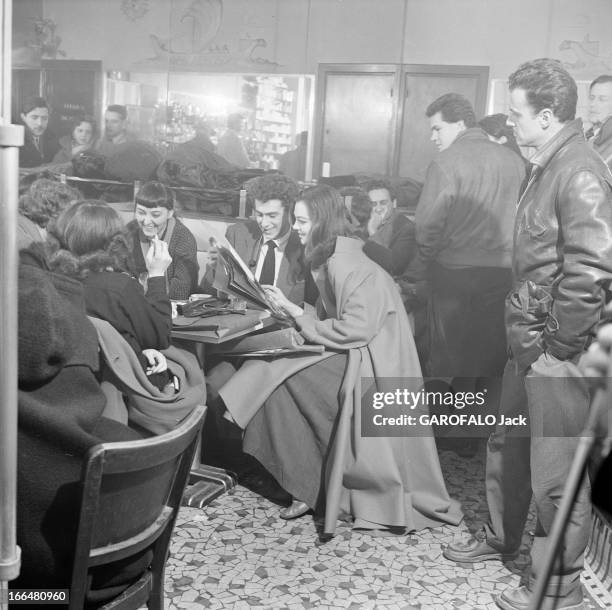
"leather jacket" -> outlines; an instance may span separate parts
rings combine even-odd
[[[572,359],[588,347],[601,316],[609,283],[612,279],[612,175],[600,156],[593,151],[584,138],[581,119],[567,123],[531,160],[533,167],[529,181],[519,201],[515,223],[513,265],[514,287],[506,300],[506,321],[509,347],[520,371],[525,371],[544,351],[561,360]]]

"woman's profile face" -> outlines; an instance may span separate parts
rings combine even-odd
[[[73,136],[73,139],[77,145],[86,145],[90,143],[93,135],[93,127],[90,122],[83,121],[78,125],[74,128],[72,136]]]
[[[312,223],[310,217],[308,208],[303,201],[298,201],[295,205],[294,213],[295,221],[292,228],[297,232],[299,238],[302,245],[306,244],[310,235],[312,227]]]
[[[145,238],[149,239],[153,239],[156,235],[161,238],[167,226],[168,220],[173,216],[173,211],[161,206],[150,208],[137,204],[135,210],[135,218]]]

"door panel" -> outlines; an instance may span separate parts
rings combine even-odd
[[[394,108],[393,90],[395,78],[395,73],[349,73],[345,74],[328,74],[325,83],[325,91],[321,158],[316,171],[321,175],[322,163],[330,163],[330,175],[340,175],[363,171],[382,173],[388,173],[391,165],[391,143]]]
[[[404,91],[399,149],[398,175],[413,178],[423,182],[427,166],[437,151],[430,140],[429,120],[424,114],[428,105],[443,94],[452,92],[461,94],[471,101],[475,109],[477,120],[484,114],[488,76],[488,69],[484,68],[486,75],[473,69],[466,74],[459,69],[455,75],[452,71],[454,66],[445,66],[446,73],[437,73],[430,70],[420,72],[405,71],[403,82]]]

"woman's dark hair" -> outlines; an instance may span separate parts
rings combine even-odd
[[[62,211],[76,201],[81,198],[80,192],[76,189],[57,181],[45,178],[40,178],[33,182],[28,189],[19,199],[19,210],[22,215],[28,218],[42,228],[46,228],[50,220],[57,217]]]
[[[155,181],[151,181],[143,184],[135,196],[135,204],[150,208],[163,207],[169,210],[174,210],[175,198],[173,191],[165,185],[160,182]]]
[[[76,127],[80,126],[81,123],[85,122],[90,124],[92,128],[92,142],[94,141],[98,134],[96,121],[93,116],[84,114],[85,115],[79,115],[73,118],[71,122],[71,127],[70,134],[71,138]]]
[[[117,212],[106,203],[99,200],[81,200],[62,212],[58,218],[49,225],[48,232],[49,266],[52,270],[74,277],[83,278],[93,272],[108,270],[132,272],[134,267],[131,258],[129,240],[123,223]]]
[[[486,133],[495,138],[499,139],[502,137],[506,137],[506,142],[503,144],[518,154],[523,156],[517,143],[512,129],[507,124],[508,115],[502,113],[496,113],[484,117],[477,123]]]
[[[307,207],[312,227],[305,248],[305,258],[314,269],[322,264],[334,253],[336,241],[337,236],[354,236],[354,232],[347,215],[347,211],[341,194],[333,187],[326,185],[320,185],[305,190],[299,198],[297,202],[303,202]]]

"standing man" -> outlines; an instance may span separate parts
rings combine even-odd
[[[390,184],[383,180],[373,180],[367,184],[365,188],[372,205],[372,212],[367,227],[369,239],[384,247],[388,260],[388,266],[378,261],[385,269],[389,269],[391,274],[395,276],[401,275],[406,269],[416,253],[415,229],[414,223],[404,215],[397,211],[397,194]]]
[[[455,93],[448,93],[433,101],[426,111],[431,130],[431,139],[440,152],[429,165],[416,212],[417,266],[429,284],[426,374],[437,377],[488,378],[500,377],[506,360],[505,333],[503,316],[504,300],[511,285],[512,226],[520,187],[525,175],[525,166],[519,157],[507,148],[489,140],[486,133],[476,125],[473,108],[467,98]]]
[[[245,146],[239,134],[243,127],[244,119],[240,114],[235,113],[229,115],[227,121],[227,129],[218,141],[217,149],[217,153],[231,163],[242,169],[247,168],[250,162]]]
[[[25,100],[22,106],[20,116],[25,127],[24,134],[24,144],[19,151],[19,165],[23,168],[37,167],[46,163],[50,163],[60,148],[59,140],[52,132],[48,131],[49,111],[48,104],[44,98],[36,96]]]
[[[227,229],[226,238],[249,267],[260,284],[276,285],[293,303],[300,304],[304,301],[305,277],[302,261],[302,249],[298,236],[291,228],[291,214],[299,192],[298,186],[295,181],[281,174],[266,174],[249,181],[247,186],[249,198],[254,201],[254,219],[236,223]],[[200,287],[201,291],[209,291],[214,279],[212,269],[217,260],[216,251],[209,251],[211,264]]]
[[[117,146],[126,142],[134,140],[127,130],[127,111],[126,106],[115,104],[107,107],[104,118],[105,126],[104,133],[98,142],[96,149],[102,154],[106,156],[111,156],[116,150]]]
[[[612,75],[601,75],[591,83],[589,93],[589,119],[593,125],[586,135],[594,149],[600,154],[611,170],[612,168]]]
[[[514,231],[513,288],[506,302],[506,322],[511,356],[504,373],[500,416],[527,416],[529,426],[497,426],[488,443],[486,486],[490,520],[485,529],[485,540],[453,543],[443,551],[448,559],[464,562],[514,558],[518,552],[532,494],[535,499],[538,523],[531,552],[532,564],[529,585],[505,590],[496,601],[503,610],[527,609],[535,578],[540,574],[550,531],[589,407],[589,389],[576,364],[593,338],[594,329],[603,314],[606,290],[612,279],[612,176],[602,159],[585,142],[580,119],[574,120],[578,93],[575,81],[556,59],[539,59],[522,64],[509,78],[510,102],[509,120],[519,145],[535,147],[530,177],[518,206]],[[584,609],[580,579],[584,553],[590,530],[589,490],[586,482],[577,496],[542,608]]]

